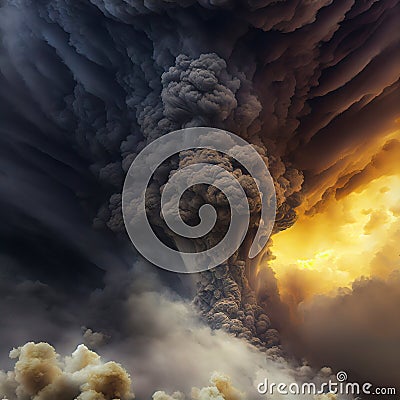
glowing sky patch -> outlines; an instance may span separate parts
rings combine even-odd
[[[359,192],[353,192],[339,200],[331,199],[323,212],[311,216],[303,214],[293,227],[274,236],[272,252],[276,258],[269,263],[276,273],[283,297],[295,297],[298,302],[315,294],[326,293],[343,286],[348,287],[357,277],[376,275],[385,277],[393,270],[400,267],[400,256],[396,245],[400,236],[400,172],[398,175],[384,176],[372,181]]]

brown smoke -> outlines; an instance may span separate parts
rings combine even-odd
[[[0,374],[0,395],[6,396],[7,400],[50,400],[54,399],[61,400],[130,400],[134,398],[131,388],[131,380],[128,373],[124,370],[122,366],[114,362],[103,362],[97,354],[91,351],[85,345],[80,345],[71,356],[61,359],[52,346],[46,343],[36,343],[30,342],[21,347],[10,352],[10,358],[18,360],[15,365],[14,371]]]
[[[70,357],[61,358],[52,346],[45,342],[37,343],[30,342],[10,352],[10,357],[17,360],[13,371],[6,372],[0,371],[0,395],[8,400],[133,400],[134,396],[131,390],[131,380],[125,369],[120,365],[114,362],[103,363],[100,356],[83,345],[78,346]],[[192,386],[188,392],[174,391],[170,394],[163,390],[157,390],[150,397],[154,400],[250,400],[261,399],[265,396],[258,394],[255,387],[267,377],[276,382],[295,383],[300,384],[304,382],[311,381],[318,385],[332,378],[332,371],[328,368],[324,368],[317,372],[306,366],[291,366],[275,352],[264,354],[257,352],[253,347],[237,341],[235,346],[231,348],[235,354],[243,356],[242,362],[249,363],[246,374],[250,368],[253,375],[248,375],[245,379],[235,371],[235,382],[230,376],[216,371],[212,373],[208,385],[201,387]],[[305,400],[337,400],[336,396],[327,395],[315,396],[311,394],[301,397]],[[156,380],[152,380],[152,385],[156,386],[160,383]],[[220,344],[236,339],[226,338]],[[178,382],[178,386],[185,386],[186,382]],[[195,380],[202,380],[199,376],[195,376]],[[240,388],[235,385],[240,381]]]
[[[246,400],[247,396],[246,396],[233,386],[231,380],[228,376],[214,372],[210,380],[210,386],[201,388],[192,388],[191,400]],[[153,400],[184,400],[185,396],[179,392],[174,392],[171,396],[162,391],[158,391],[153,396]]]

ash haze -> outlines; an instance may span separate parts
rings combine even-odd
[[[268,374],[285,382],[318,381],[338,370],[346,370],[351,378],[399,388],[398,352],[399,264],[398,249],[400,197],[399,180],[399,0],[353,0],[223,1],[60,0],[0,0],[0,310],[1,314],[0,345],[0,394],[10,399],[127,399],[131,397],[163,399],[255,399],[254,384]],[[149,190],[149,217],[159,236],[171,246],[175,246],[158,211],[161,190],[175,170],[200,159],[222,166],[239,179],[252,206],[250,233],[237,253],[219,268],[189,277],[164,271],[144,263],[132,247],[126,235],[121,212],[121,193],[125,174],[137,154],[151,141],[178,128],[206,126],[230,130],[255,146],[271,172],[277,196],[277,216],[273,235],[262,257],[249,261],[246,252],[259,219],[259,196],[253,194],[249,172],[220,153],[208,154],[198,150],[179,153],[156,171]],[[186,194],[185,222],[196,222],[198,207],[210,200],[209,192],[200,187]],[[213,203],[221,217],[210,239],[196,244],[200,249],[214,244],[224,230],[229,209],[223,200]],[[86,366],[75,366],[74,357],[91,359]],[[39,384],[32,377],[43,372],[45,379]]]

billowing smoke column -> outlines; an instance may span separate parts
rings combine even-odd
[[[371,118],[379,112],[380,126],[389,130],[395,118],[394,98],[398,92],[398,60],[391,55],[398,45],[395,32],[398,1],[301,1],[153,1],[94,0],[90,2],[7,0],[1,4],[2,57],[0,62],[2,111],[6,110],[1,139],[8,147],[15,130],[21,143],[63,160],[66,166],[73,164],[69,156],[59,156],[53,148],[66,144],[71,152],[79,152],[81,165],[86,165],[102,185],[82,197],[92,214],[98,206],[94,222],[95,227],[106,227],[116,232],[124,232],[121,210],[121,188],[125,173],[138,152],[152,140],[175,129],[194,126],[209,126],[223,128],[238,134],[259,148],[275,181],[278,203],[276,231],[289,227],[296,218],[294,208],[300,204],[304,177],[313,191],[324,180],[333,185],[344,170],[343,161],[352,146],[360,150],[365,141],[377,135],[378,127],[371,124]],[[196,302],[212,326],[225,328],[258,344],[270,346],[278,343],[277,333],[271,327],[267,311],[260,307],[254,292],[256,277],[247,259],[240,252],[222,268],[201,274]],[[233,162],[220,155],[195,151],[177,155],[154,179],[151,193],[155,199],[173,170],[196,159],[211,157],[214,163],[228,165]],[[244,170],[237,166],[231,170],[242,177],[244,187],[252,184]],[[205,198],[204,187],[193,193],[192,204],[201,203]],[[248,190],[248,196],[254,207],[253,222],[257,221],[257,196]],[[187,209],[187,220],[195,219],[196,209]],[[72,184],[77,194],[81,194],[81,185]],[[322,149],[324,154],[315,166],[315,159]],[[342,140],[331,146],[338,132]],[[156,226],[159,214],[151,215]],[[356,115],[369,115],[363,122]]]
[[[260,110],[260,104],[256,96],[250,92],[251,84],[240,74],[234,75],[229,72],[226,62],[214,53],[201,55],[197,60],[179,56],[175,65],[162,75],[163,118],[156,124],[172,130],[182,127],[205,126],[230,127],[245,137],[253,125],[254,134],[261,124],[257,120]],[[271,329],[271,324],[264,310],[257,305],[256,297],[249,283],[249,278],[255,280],[255,273],[247,259],[246,246],[252,238],[250,233],[248,239],[234,257],[230,259],[221,271],[210,271],[203,273],[198,283],[198,292],[196,302],[205,316],[214,328],[222,327],[263,347],[277,345],[279,341],[276,330]],[[170,236],[179,249],[179,237],[171,235],[160,215],[161,195],[163,188],[176,170],[198,163],[204,163],[216,165],[231,173],[239,182],[246,194],[249,205],[250,217],[249,232],[257,229],[261,207],[261,199],[254,181],[247,171],[230,157],[213,150],[190,150],[179,153],[179,158],[172,158],[156,172],[148,192],[147,210],[153,225],[161,227],[164,233]],[[188,225],[196,225],[198,221],[198,210],[204,204],[210,204],[217,210],[217,224],[212,233],[194,241],[196,251],[203,251],[218,244],[228,229],[231,215],[230,208],[236,206],[229,203],[223,194],[205,185],[195,185],[182,196],[180,203],[183,219]],[[257,141],[264,147],[257,146],[267,166],[271,164],[277,188],[277,204],[280,216],[275,229],[280,230],[285,224],[289,226],[294,217],[293,207],[288,207],[287,199],[300,191],[303,180],[302,174],[293,168],[286,169],[280,158],[269,160],[267,150],[261,141]],[[151,132],[154,135],[158,131],[153,128]],[[298,205],[297,198],[291,205]],[[151,140],[153,136],[146,139]]]

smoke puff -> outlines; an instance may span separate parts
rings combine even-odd
[[[114,399],[129,400],[135,398],[130,390],[131,382],[129,375],[120,365],[113,362],[103,363],[97,354],[87,349],[84,345],[80,345],[72,355],[62,360],[53,347],[46,343],[34,343],[30,342],[19,348],[12,350],[9,357],[17,359],[14,371],[2,376],[0,382],[0,394],[6,396],[11,400],[27,399],[44,400],[56,399],[69,400],[75,399],[84,400],[110,400]]]
[[[213,373],[210,382],[211,386],[202,388],[203,389],[195,388],[192,389],[191,398],[193,400],[245,400],[245,395],[232,386],[230,378],[225,375],[217,373]],[[153,400],[184,400],[185,396],[181,392],[176,392],[170,396],[164,392],[158,391],[153,396]]]

